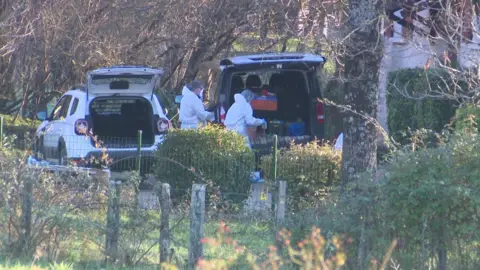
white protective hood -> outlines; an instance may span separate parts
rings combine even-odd
[[[244,96],[240,94],[235,94],[234,97],[235,102],[230,108],[226,114],[225,125],[229,130],[234,130],[243,136],[247,136],[246,130],[247,126],[258,126],[262,125],[263,121],[262,119],[258,119],[253,117],[253,110],[250,104],[246,100]]]
[[[182,98],[180,105],[179,119],[181,123],[181,128],[192,128],[194,129],[198,128],[200,123],[204,123],[207,120],[213,120],[214,114],[210,112],[205,111],[203,104],[200,98],[196,94],[191,91],[184,85],[182,92],[183,97]]]

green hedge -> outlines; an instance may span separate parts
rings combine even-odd
[[[428,91],[435,91],[452,89],[454,84],[445,70],[437,69],[433,69],[425,70],[421,68],[414,68],[412,69],[403,69],[389,73],[387,92],[388,120],[389,133],[398,139],[400,135],[408,129],[416,130],[424,128],[439,131],[451,120],[455,113],[456,105],[455,101],[430,98],[421,99],[409,98],[399,93],[399,89],[406,92],[413,97],[420,97]]]
[[[463,132],[467,131],[465,129],[470,132],[469,128],[476,127],[478,132],[480,133],[480,107],[478,107],[474,105],[468,105],[464,107],[462,107],[457,109],[455,117],[454,126],[456,132]]]
[[[15,143],[17,147],[24,148],[29,145],[28,141],[32,138],[27,137],[35,133],[36,129],[40,124],[42,122],[35,120],[19,117],[15,118],[14,116],[10,115],[4,115],[0,114],[0,117],[3,117],[4,121],[3,131],[5,136],[10,136],[15,135],[16,137]]]
[[[277,156],[277,178],[287,181],[288,189],[288,194],[294,201],[290,201],[290,206],[299,209],[307,207],[313,202],[318,202],[321,197],[325,194],[326,188],[331,187],[338,183],[340,179],[341,157],[341,152],[334,150],[330,145],[321,145],[316,141],[303,145],[292,145],[287,149],[280,149]],[[262,157],[260,166],[267,181],[271,179],[272,171],[272,155]]]
[[[191,187],[193,183],[207,183],[209,188],[219,189],[226,197],[233,197],[228,194],[247,194],[249,190],[250,186],[249,178],[254,169],[254,154],[246,145],[243,137],[234,132],[228,131],[222,128],[212,126],[208,126],[198,130],[184,130],[176,129],[169,132],[157,151],[156,177],[159,181],[171,184],[171,192],[172,196],[177,198],[191,195],[187,192]],[[240,195],[242,201],[247,196]]]

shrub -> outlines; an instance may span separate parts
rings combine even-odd
[[[416,259],[423,264],[429,258],[430,252],[446,259],[446,252],[453,254],[464,253],[467,247],[480,240],[477,233],[471,233],[480,229],[478,223],[480,202],[478,199],[480,195],[480,157],[479,142],[476,134],[455,134],[447,143],[435,148],[425,148],[415,151],[398,153],[388,168],[388,174],[381,185],[382,195],[385,206],[382,210],[385,214],[384,218],[388,221],[388,227],[392,234],[405,239],[407,245],[411,251],[417,250]],[[429,246],[432,250],[424,250]],[[462,265],[461,269],[466,269],[465,265]]]
[[[105,179],[96,181],[88,175],[80,172],[76,172],[52,174],[39,168],[33,168],[25,165],[27,154],[19,150],[7,147],[9,138],[7,136],[5,144],[0,150],[0,224],[8,224],[8,226],[0,226],[0,250],[6,258],[23,258],[30,259],[39,254],[49,260],[55,260],[66,255],[65,250],[69,250],[73,247],[65,248],[67,242],[76,237],[82,238],[94,227],[98,228],[98,223],[94,224],[91,219],[80,221],[83,216],[93,208],[105,204]]]
[[[474,105],[467,105],[467,106],[459,108],[456,111],[454,123],[453,122],[454,126],[456,132],[461,132],[470,131],[472,130],[468,130],[473,127],[477,129],[477,132],[480,131],[480,108]]]
[[[15,146],[22,148],[26,147],[27,142],[29,134],[33,134],[40,123],[40,121],[33,120],[20,117],[16,119],[10,115],[0,115],[4,120],[4,125],[3,129],[4,133],[4,136],[9,136],[16,135]]]
[[[345,233],[357,240],[362,233],[360,224],[365,220],[365,236],[371,244],[371,257],[379,256],[393,239],[398,239],[399,243],[398,249],[394,251],[393,256],[404,269],[432,266],[432,264],[447,266],[453,269],[478,269],[480,262],[473,251],[479,240],[478,229],[480,185],[479,179],[480,171],[480,141],[475,133],[462,133],[445,136],[437,135],[440,141],[430,148],[429,132],[415,133],[418,138],[410,140],[417,142],[415,147],[406,147],[394,153],[386,166],[380,167],[374,182],[371,175],[365,175],[357,182],[346,186],[347,193],[331,203],[323,216],[317,219],[317,224],[336,233]],[[348,257],[356,257],[355,250],[349,250]]]
[[[430,98],[422,98],[425,94],[432,93],[432,91],[447,91],[454,87],[454,83],[449,79],[450,75],[443,70],[439,69],[430,69],[426,71],[419,68],[414,68],[410,69],[403,69],[389,73],[387,92],[388,120],[389,132],[402,142],[402,138],[401,134],[409,128],[413,130],[424,128],[433,130],[438,132],[447,124],[454,115],[456,103],[454,101]],[[406,97],[398,91],[407,93],[414,98]]]
[[[279,149],[277,156],[277,179],[281,179],[287,181],[288,195],[295,199],[297,206],[306,201],[318,199],[325,192],[325,188],[331,186],[339,181],[341,161],[341,152],[335,150],[329,145],[322,146],[316,140],[305,145],[296,145],[292,144],[288,149]],[[271,179],[272,173],[272,161],[273,157],[270,155],[262,157],[260,166],[266,179]]]
[[[254,156],[252,152],[245,144],[244,138],[236,133],[214,126],[209,126],[198,130],[172,130],[167,134],[163,143],[158,149],[157,153],[156,176],[159,181],[169,183],[172,188],[172,197],[177,197],[181,194],[190,189],[193,183],[207,183],[214,187],[219,187],[221,192],[234,192],[238,194],[246,194],[250,186],[249,178],[254,168]]]

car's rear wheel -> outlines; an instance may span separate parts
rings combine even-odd
[[[65,166],[68,165],[67,152],[66,148],[65,147],[63,144],[60,144],[58,156],[58,164],[61,165]]]

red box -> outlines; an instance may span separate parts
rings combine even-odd
[[[251,101],[251,105],[253,110],[273,111],[277,111],[278,105],[277,99],[272,97],[261,97],[254,99]]]

